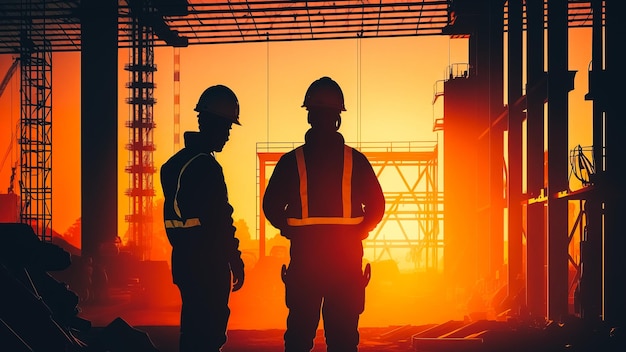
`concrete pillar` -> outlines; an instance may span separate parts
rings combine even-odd
[[[527,86],[526,90],[527,102],[527,196],[529,200],[527,207],[527,219],[526,228],[527,244],[526,293],[527,299],[526,303],[529,315],[542,318],[547,316],[546,299],[546,235],[545,202],[541,199],[543,194],[545,185],[544,174],[544,102],[546,98],[546,76],[544,66],[544,37],[543,0],[526,0],[527,24]]]
[[[623,96],[623,87],[626,77],[626,71],[624,67],[626,56],[623,49],[623,41],[626,30],[622,19],[626,6],[623,1],[606,1],[606,35],[605,39],[606,51],[606,78],[605,85],[607,94],[605,124],[606,152],[605,175],[602,180],[602,187],[606,201],[605,206],[605,227],[604,239],[605,261],[604,265],[605,319],[610,325],[624,328],[624,321],[626,317],[626,305],[624,301],[626,296],[626,288],[623,281],[626,276],[626,237],[623,224],[626,211],[626,205],[622,170],[626,162],[626,154],[623,141],[626,128],[626,121],[624,117]]]
[[[574,80],[569,78],[568,63],[568,26],[567,17],[568,11],[567,0],[552,0],[547,3],[548,23],[548,119],[547,123],[548,147],[548,185],[547,189],[548,197],[548,318],[559,322],[568,315],[568,244],[569,240],[568,217],[568,201],[555,196],[560,192],[568,190],[569,153],[568,146],[568,93]]]
[[[117,27],[118,5],[117,0],[83,0],[81,6],[81,161],[81,187],[82,255],[97,257],[101,244],[113,241],[117,235],[118,213],[117,199],[118,191],[118,163],[117,158],[118,134],[118,31]]]
[[[508,295],[512,298],[520,294],[524,295],[522,291],[523,287],[523,254],[522,191],[522,137],[523,105],[521,100],[522,96],[522,0],[509,0],[508,7],[508,99],[508,213]]]

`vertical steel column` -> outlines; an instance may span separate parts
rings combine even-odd
[[[593,110],[592,120],[593,126],[593,158],[595,173],[590,180],[594,188],[583,204],[587,222],[580,248],[581,256],[581,275],[579,284],[580,306],[580,317],[586,321],[596,322],[602,319],[602,280],[603,212],[604,202],[597,190],[603,182],[598,182],[598,176],[603,174],[604,166],[604,115],[605,103],[604,98],[607,94],[605,90],[606,85],[602,83],[604,69],[603,16],[603,9],[602,0],[593,0],[591,4],[593,16],[592,31],[592,68],[590,72],[588,81],[589,91],[585,97],[586,100],[592,100]]]
[[[511,298],[523,293],[523,272],[522,268],[523,264],[522,253],[523,248],[522,199],[522,131],[523,112],[522,93],[522,0],[508,0],[508,7],[508,90],[508,183],[507,187],[508,211],[508,294]]]
[[[505,282],[504,261],[504,233],[505,183],[503,179],[504,165],[504,132],[507,126],[505,118],[500,119],[504,110],[504,69],[503,65],[504,55],[504,6],[505,0],[490,0],[488,10],[488,28],[487,32],[489,44],[487,63],[488,63],[488,104],[489,128],[488,137],[489,141],[488,152],[489,163],[488,170],[489,214],[488,247],[488,260],[485,277],[493,281],[493,286],[489,288],[495,291]]]
[[[547,2],[548,44],[548,120],[547,124],[548,146],[548,185],[547,189],[548,199],[548,319],[558,321],[564,319],[568,314],[568,200],[557,198],[557,193],[568,190],[568,93],[571,82],[568,70],[568,11],[567,0],[552,0]]]
[[[266,229],[267,221],[263,211],[263,197],[269,180],[267,167],[274,167],[283,154],[282,152],[278,153],[263,152],[259,152],[260,149],[257,143],[257,220],[257,228],[259,231],[259,259],[264,259],[266,256]]]
[[[492,183],[494,176],[493,167],[495,155],[491,153],[496,147],[497,142],[493,134],[496,132],[492,124],[495,120],[491,114],[492,98],[491,89],[491,58],[492,52],[490,31],[491,9],[491,0],[481,2],[479,13],[475,21],[475,30],[470,39],[470,48],[473,42],[475,61],[471,65],[477,67],[476,81],[477,97],[479,101],[476,106],[476,114],[471,121],[479,127],[479,133],[476,139],[467,141],[476,146],[476,156],[472,161],[475,166],[472,172],[476,173],[474,183],[466,182],[465,187],[475,186],[474,202],[469,201],[464,204],[466,210],[473,214],[477,219],[475,224],[474,233],[470,236],[471,240],[476,242],[476,247],[472,260],[475,264],[477,269],[477,276],[471,286],[475,288],[477,283],[491,279],[492,244],[494,224],[495,219],[493,210]],[[500,181],[503,174],[500,172]],[[501,171],[502,161],[499,165]],[[504,193],[500,188],[500,194]]]
[[[624,283],[626,276],[626,237],[624,233],[624,217],[626,213],[625,188],[622,169],[626,163],[626,153],[624,149],[624,131],[626,131],[626,121],[624,117],[624,104],[623,87],[626,81],[626,73],[624,69],[624,63],[626,59],[623,48],[623,43],[626,33],[626,28],[622,18],[626,10],[626,3],[622,1],[605,1],[606,11],[606,31],[605,35],[606,51],[606,82],[607,92],[605,129],[606,147],[606,154],[603,182],[602,188],[606,197],[604,245],[605,256],[604,271],[605,309],[605,320],[612,326],[624,327],[626,316],[626,305],[624,301],[626,296],[626,289]]]
[[[118,86],[118,64],[117,19],[118,13],[117,0],[83,0],[81,4],[81,160],[81,178],[82,254],[88,256],[97,256],[101,244],[114,241],[117,235],[118,213],[118,167],[117,163],[118,137]]]
[[[504,207],[505,207],[503,174],[504,162],[503,152],[504,132],[506,125],[503,113],[503,27],[504,0],[490,0],[481,3],[479,12],[474,19],[475,30],[474,37],[477,72],[477,87],[480,93],[477,114],[475,121],[481,129],[477,139],[469,142],[477,145],[476,163],[476,215],[477,219],[475,240],[478,244],[475,259],[479,275],[478,279],[485,281],[485,289],[489,292],[494,292],[503,284],[504,244]]]
[[[546,299],[546,233],[545,204],[543,200],[545,183],[544,174],[544,102],[546,98],[546,77],[544,67],[544,0],[526,0],[527,26],[527,86],[526,90],[527,102],[527,195],[529,199],[526,210],[527,215],[526,232],[527,247],[526,252],[527,263],[526,272],[526,288],[528,314],[535,317],[543,317],[547,316]]]

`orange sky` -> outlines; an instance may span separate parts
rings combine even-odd
[[[182,48],[180,52],[181,60],[180,97],[181,131],[196,129],[196,114],[193,110],[198,97],[205,88],[214,84],[225,84],[234,90],[240,101],[242,126],[234,126],[230,141],[218,158],[224,168],[235,219],[244,219],[252,230],[256,227],[257,200],[256,195],[256,142],[301,142],[307,127],[305,110],[300,107],[305,90],[312,81],[322,76],[330,76],[343,87],[347,110],[343,115],[341,131],[349,143],[359,141],[368,142],[411,141],[434,141],[441,138],[432,128],[433,115],[442,116],[432,104],[434,83],[444,78],[446,67],[452,63],[467,63],[467,41],[462,39],[450,39],[444,35],[406,38],[336,40],[270,43],[228,44]],[[53,58],[53,228],[62,234],[80,215],[80,53],[54,53]],[[570,70],[578,70],[575,83],[576,90],[570,93],[570,145],[591,145],[591,104],[582,98],[587,91],[587,70],[590,60],[590,29],[572,29],[570,33]],[[154,117],[157,127],[153,135],[157,149],[154,155],[155,164],[158,168],[173,152],[173,50],[169,48],[156,48],[154,57],[157,64]],[[9,156],[0,170],[0,192],[4,193],[9,185],[11,164],[20,157],[16,146],[9,152],[10,139],[19,118],[19,77],[16,73],[0,100],[0,163],[8,151]],[[119,171],[119,234],[124,233],[127,227],[123,219],[128,212],[128,198],[123,194],[128,185],[128,176],[123,170],[129,156],[124,147],[129,137],[124,124],[129,115],[129,107],[125,102],[128,92],[125,86],[129,78],[123,67],[129,60],[127,49],[119,52]],[[0,74],[5,75],[12,60],[12,55],[0,55]],[[157,198],[162,197],[157,172],[154,179]],[[270,229],[268,235],[275,233]]]

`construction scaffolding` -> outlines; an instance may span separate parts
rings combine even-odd
[[[438,186],[438,147],[436,142],[362,142],[357,144],[356,149],[362,152],[369,160],[382,186],[386,201],[385,213],[381,221],[364,242],[364,257],[370,261],[393,260],[401,267],[400,262],[411,263],[411,270],[439,272],[443,271],[443,195]],[[284,153],[298,146],[298,143],[264,143],[257,143],[257,171],[258,209],[262,209],[262,201],[267,183],[275,165]],[[266,256],[265,244],[268,224],[262,211],[257,210],[257,228],[260,247],[259,257]]]
[[[153,176],[156,171],[153,159],[153,154],[155,147],[153,140],[153,131],[156,125],[153,119],[153,106],[156,102],[154,95],[155,86],[153,76],[157,69],[154,63],[154,34],[149,28],[142,25],[136,18],[132,26],[133,38],[133,45],[131,49],[131,62],[124,67],[130,74],[130,82],[126,84],[130,92],[127,102],[131,107],[130,119],[125,126],[129,128],[129,143],[126,147],[129,152],[129,163],[125,169],[129,176],[129,187],[125,193],[129,198],[129,205],[130,213],[125,218],[129,225],[127,244],[131,248],[134,255],[141,260],[149,260],[152,245],[153,198],[155,194],[153,182]]]
[[[20,136],[18,142],[20,146],[20,192],[21,198],[20,221],[31,226],[42,241],[50,242],[52,238],[52,48],[45,40],[41,46],[21,46],[20,59],[21,80],[20,87],[21,97]],[[28,39],[29,29],[27,25],[24,31]]]

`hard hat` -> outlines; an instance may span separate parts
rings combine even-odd
[[[208,112],[225,118],[238,125],[241,125],[239,121],[239,112],[240,110],[238,100],[234,92],[229,88],[223,85],[215,85],[208,88],[202,93],[194,110],[198,112]]]
[[[311,84],[307,90],[304,99],[302,107],[306,107],[309,110],[316,107],[321,108],[334,108],[341,111],[346,111],[344,103],[344,97],[341,88],[335,81],[328,77],[322,77]]]

